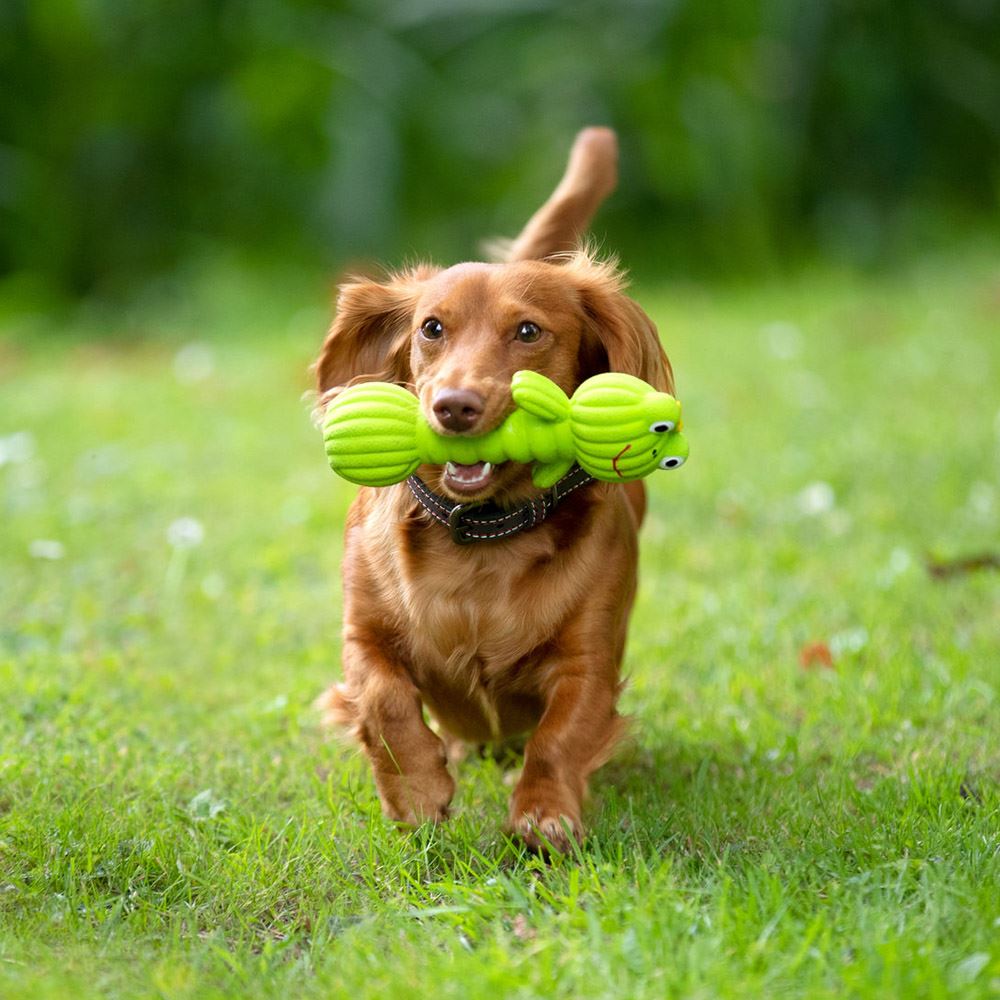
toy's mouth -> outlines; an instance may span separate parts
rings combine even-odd
[[[443,477],[444,485],[451,491],[460,495],[473,495],[481,492],[491,484],[494,477],[496,467],[490,462],[479,462],[472,464],[461,464],[448,461],[445,466]]]
[[[618,476],[619,478],[624,479],[624,475],[618,466],[618,462],[631,448],[633,444],[629,443],[612,459],[612,466],[614,471]]]

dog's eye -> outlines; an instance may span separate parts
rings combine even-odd
[[[676,469],[683,465],[685,461],[685,458],[680,456],[665,456],[659,463],[659,467],[666,470]]]
[[[429,317],[422,322],[420,330],[424,338],[430,340],[438,340],[443,334],[444,330],[442,322],[434,317]]]
[[[536,324],[530,321],[526,321],[519,324],[516,335],[516,339],[523,343],[533,343],[538,341],[541,335],[541,328]]]
[[[675,423],[671,421],[657,421],[649,426],[650,432],[660,434],[673,431],[675,427]]]

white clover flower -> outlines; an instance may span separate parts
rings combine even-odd
[[[35,440],[32,434],[26,431],[19,431],[6,436],[0,437],[0,467],[9,464],[23,464],[34,458],[36,451]]]
[[[898,578],[910,571],[914,563],[914,559],[912,553],[904,547],[898,547],[893,548],[885,565],[876,575],[876,583],[883,589],[888,589],[893,586]]]
[[[834,508],[836,500],[834,490],[829,483],[822,481],[817,481],[807,485],[797,496],[797,504],[801,512],[807,516],[815,516],[829,512]]]
[[[773,321],[762,326],[760,332],[763,340],[772,355],[779,360],[791,360],[799,356],[803,339],[799,327],[792,323],[785,321]]]
[[[855,653],[860,651],[868,644],[869,636],[867,629],[862,626],[851,628],[843,630],[835,634],[830,638],[829,647],[835,658],[847,653]]]
[[[898,575],[908,570],[913,564],[913,557],[909,550],[901,547],[895,547],[890,554],[889,561],[889,570]]]
[[[990,483],[980,480],[971,484],[967,504],[973,514],[983,519],[990,519],[994,512],[996,504],[996,491]]]
[[[215,369],[214,353],[209,345],[201,342],[191,342],[180,348],[175,355],[173,361],[173,368],[175,376],[179,382],[189,384],[202,381],[212,375]]]
[[[205,533],[203,525],[193,517],[183,517],[172,521],[167,530],[167,541],[173,547],[179,549],[188,549],[197,547],[203,542]]]
[[[55,561],[62,559],[65,555],[65,548],[63,544],[57,540],[45,539],[36,539],[31,542],[29,546],[29,554],[32,558],[44,560]]]

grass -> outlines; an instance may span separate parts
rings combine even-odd
[[[463,765],[455,819],[443,827],[402,832],[383,820],[362,760],[320,732],[310,701],[338,672],[340,527],[353,490],[330,475],[300,396],[323,323],[322,300],[217,283],[193,304],[106,320],[93,314],[56,336],[11,327],[0,349],[0,993],[2,997],[664,997],[984,997],[1000,995],[1000,575],[989,570],[934,579],[924,564],[1000,548],[1000,277],[994,252],[972,249],[870,280],[824,271],[768,287],[643,289],[676,365],[693,453],[684,471],[654,479],[623,707],[637,717],[636,738],[594,781],[588,841],[576,855],[543,863],[501,834],[508,786],[493,760]]]

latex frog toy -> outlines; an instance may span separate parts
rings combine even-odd
[[[328,407],[323,426],[326,453],[332,469],[344,478],[359,485],[386,486],[403,481],[422,464],[519,462],[533,464],[532,480],[540,489],[552,486],[576,463],[596,479],[612,482],[637,480],[657,470],[678,468],[688,459],[688,444],[681,430],[681,403],[636,377],[622,373],[603,373],[585,380],[569,398],[559,386],[539,373],[523,369],[512,376],[511,393],[516,407],[497,428],[478,436],[442,434],[433,429],[422,415],[417,398],[401,386],[383,382],[360,383],[343,390]]]

